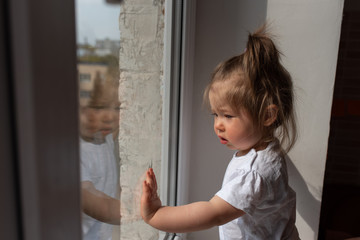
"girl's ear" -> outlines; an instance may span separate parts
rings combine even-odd
[[[264,123],[264,126],[269,127],[267,126],[271,126],[276,120],[278,115],[278,107],[276,105],[272,104],[267,107],[266,112]]]

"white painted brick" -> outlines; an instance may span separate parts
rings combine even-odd
[[[160,182],[162,125],[163,85],[162,75],[163,63],[163,49],[164,19],[163,12],[164,0],[151,1],[147,0],[126,0],[122,2],[119,20],[120,36],[120,48],[119,55],[120,75],[119,96],[122,108],[120,112],[120,124],[119,137],[120,167],[121,203],[122,219],[120,229],[114,235],[116,239],[126,240],[143,239],[149,240],[158,238],[158,231],[150,227],[141,220],[139,212],[139,202],[141,191],[141,177],[151,162]]]

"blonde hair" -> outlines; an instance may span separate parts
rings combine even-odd
[[[231,87],[227,88],[221,99],[225,101],[235,112],[239,112],[241,108],[247,111],[254,122],[263,134],[262,138],[259,142],[271,142],[278,138],[285,151],[289,151],[293,146],[296,140],[297,135],[294,111],[294,105],[293,86],[291,77],[288,71],[284,68],[280,62],[280,53],[266,30],[266,25],[264,25],[253,33],[248,35],[248,40],[245,52],[237,56],[235,56],[219,64],[214,70],[211,81],[205,90],[204,97],[204,101],[209,104],[209,91],[215,91],[214,83],[222,83],[222,87],[226,83],[231,83]],[[271,105],[277,106],[277,116],[275,122],[268,126],[264,126],[264,123],[269,114],[268,110]]]

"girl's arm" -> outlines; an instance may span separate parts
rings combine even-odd
[[[141,200],[141,213],[144,220],[146,222],[157,229],[168,232],[189,232],[206,229],[216,226],[222,225],[245,214],[242,210],[237,209],[219,197],[215,196],[209,201],[191,203],[191,204],[175,207],[161,206],[161,202],[157,194],[157,185],[155,176],[153,170],[149,169],[146,174],[146,179],[143,184],[143,192]]]
[[[81,183],[82,207],[84,213],[102,222],[105,222],[110,224],[119,225],[121,216],[120,213],[120,200],[111,197],[98,190],[94,187],[93,182],[85,181]]]

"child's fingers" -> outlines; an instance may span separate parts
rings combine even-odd
[[[152,194],[156,193],[157,189],[156,180],[154,175],[151,169],[150,168],[147,172],[146,182],[147,186],[152,193]]]
[[[143,181],[142,187],[143,193],[143,195],[145,195],[149,194],[149,188],[146,182],[146,181],[147,180]]]
[[[149,184],[154,185],[156,184],[155,180],[155,176],[153,171],[152,169],[148,169],[147,172],[147,177],[146,179]]]
[[[142,189],[143,187],[142,198],[143,200],[148,201],[148,200],[152,199],[153,192],[151,186],[145,181],[143,181],[143,184]]]
[[[154,172],[152,168],[150,168],[149,170],[148,168],[147,174],[146,183],[148,186],[150,193],[148,193],[152,196],[149,198],[157,198],[157,183],[156,178]]]
[[[154,192],[156,193],[157,191],[157,184],[156,177],[152,168],[150,169],[149,169],[151,180],[152,187]]]
[[[146,183],[152,186],[153,184],[153,177],[150,169],[148,169],[146,173]]]
[[[155,191],[157,191],[157,186],[158,188],[156,177],[154,172],[153,169],[151,169],[153,177],[153,179],[155,187]]]

